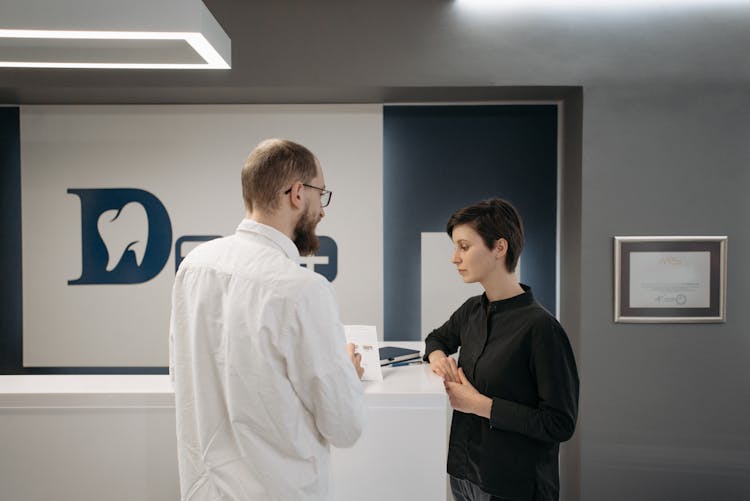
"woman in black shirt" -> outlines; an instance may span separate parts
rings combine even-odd
[[[515,208],[505,200],[491,199],[459,210],[452,215],[447,225],[447,232],[456,246],[452,259],[465,283],[480,282],[485,294],[469,299],[439,328],[426,338],[425,358],[435,373],[444,378],[445,387],[454,411],[449,444],[448,471],[454,498],[458,501],[470,501],[500,499],[525,500],[557,500],[559,490],[558,463],[559,443],[570,439],[574,431],[577,415],[579,381],[574,356],[566,333],[554,317],[535,301],[530,288],[519,283],[514,272],[524,243],[522,222]],[[460,348],[458,363],[450,356]]]

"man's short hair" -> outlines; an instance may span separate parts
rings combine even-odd
[[[493,249],[498,239],[503,238],[507,241],[507,251],[505,261],[506,268],[510,274],[514,272],[524,245],[524,232],[521,218],[514,206],[503,199],[493,198],[460,209],[452,214],[446,226],[446,230],[451,239],[454,227],[465,224],[471,226],[481,237],[488,249]]]
[[[248,157],[243,165],[241,177],[243,198],[246,208],[251,211],[260,210],[273,213],[279,208],[279,196],[295,182],[309,183],[318,173],[318,163],[316,158],[308,149],[301,145],[285,139],[267,139],[258,144]]]

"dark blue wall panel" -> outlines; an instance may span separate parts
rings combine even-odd
[[[525,223],[526,245],[522,254],[522,281],[532,287],[538,300],[554,314],[555,308],[557,191],[557,105],[487,105],[483,106],[385,106],[384,114],[384,340],[420,340],[420,258],[421,232],[442,232],[451,213],[457,209],[483,199],[494,197],[506,198],[517,207]]]
[[[3,241],[0,247],[0,268],[2,299],[0,306],[0,369],[2,374],[14,373],[20,362],[22,343],[21,223],[19,107],[0,107],[0,175],[1,181],[0,207]]]

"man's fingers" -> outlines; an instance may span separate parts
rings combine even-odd
[[[354,366],[360,380],[362,377],[364,372],[364,368],[360,366],[362,358],[361,354],[355,351],[355,345],[352,343],[347,343],[347,351],[352,363]]]

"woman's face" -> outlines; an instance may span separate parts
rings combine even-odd
[[[458,271],[465,283],[483,282],[497,267],[502,265],[501,261],[497,259],[497,250],[488,249],[481,237],[470,225],[464,224],[453,227],[452,237],[455,247],[451,262],[456,265]]]

